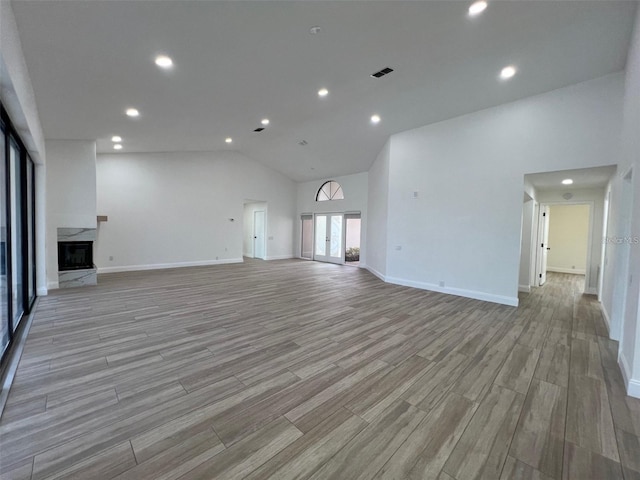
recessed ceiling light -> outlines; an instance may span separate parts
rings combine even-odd
[[[120,150],[124,147],[120,144],[114,144],[113,147],[116,150]]]
[[[320,26],[312,26],[309,31],[310,34],[314,35],[320,33],[322,29],[321,28]]]
[[[571,179],[565,179],[560,182],[564,185],[569,185],[573,184],[573,180]]]
[[[130,117],[137,117],[140,115],[139,111],[135,108],[128,108],[126,111],[126,115]]]
[[[119,136],[113,136],[111,139],[112,142],[121,142],[122,140],[123,139]]]
[[[379,115],[375,114],[373,116],[372,114],[370,121],[372,122],[370,123],[376,124],[380,122],[381,121],[381,117]]]
[[[173,66],[173,62],[171,58],[165,55],[158,55],[155,60],[155,64],[160,67],[166,69],[170,68]]]
[[[486,1],[482,0],[480,0],[475,2],[470,6],[468,10],[468,14],[471,16],[475,16],[481,13],[486,9],[488,5]]]
[[[225,140],[225,142],[229,144],[233,142],[231,141],[233,141],[231,137],[227,137]]]
[[[261,124],[266,126],[267,125],[270,123],[269,119],[266,118],[261,120]]]
[[[506,67],[505,67],[501,70],[500,74],[500,78],[505,80],[511,78],[515,75],[517,70],[516,70],[515,66],[511,65]]]
[[[321,97],[323,97],[327,96],[329,92],[326,88],[323,88],[318,91],[318,95]]]

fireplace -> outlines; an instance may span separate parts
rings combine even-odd
[[[63,271],[89,269],[94,268],[92,250],[93,242],[89,241],[63,241],[58,243],[58,270],[62,272]]]

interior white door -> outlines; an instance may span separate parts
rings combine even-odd
[[[550,210],[548,205],[541,205],[540,208],[538,244],[539,253],[538,258],[539,258],[538,271],[538,285],[542,287],[546,281],[548,252],[550,248],[548,243],[549,235],[549,220],[550,216],[549,211]]]
[[[315,237],[314,260],[340,264],[344,264],[344,258],[343,243],[344,245],[343,230],[344,218],[342,214],[320,214],[315,216]]]
[[[265,231],[265,211],[255,211],[254,214],[254,258],[266,259]]]

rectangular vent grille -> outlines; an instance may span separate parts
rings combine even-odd
[[[394,71],[394,70],[388,67],[385,68],[372,74],[371,77],[378,78],[380,78]]]
[[[256,132],[261,132],[266,129],[264,127],[260,127],[258,128],[257,128],[253,131]]]

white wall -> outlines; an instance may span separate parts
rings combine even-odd
[[[586,204],[578,205],[551,205],[549,211],[549,247],[547,267],[548,271],[564,273],[586,274],[587,262],[587,252],[589,245],[590,205]]]
[[[283,175],[235,152],[195,152],[189,153],[110,154],[98,156],[98,214],[108,216],[108,221],[99,225],[96,263],[100,272],[192,265],[200,265],[242,261],[244,204],[247,199],[260,199],[268,202],[268,235],[267,246],[268,258],[291,258],[295,191],[294,183]]]
[[[610,239],[623,237],[628,232],[632,235],[632,239],[640,239],[640,137],[638,133],[640,129],[640,9],[636,16],[635,29],[627,60],[625,79],[623,123],[620,161],[617,174],[610,184],[611,193],[610,202],[610,228],[607,235]],[[628,261],[618,254],[621,246],[612,243],[608,244],[607,265],[605,272],[605,284],[613,287],[614,291],[606,291],[603,300],[603,306],[613,325],[621,323],[621,340],[619,361],[630,395],[640,397],[640,321],[638,307],[640,292],[640,243],[627,244]],[[633,168],[632,183],[630,187],[632,199],[630,212],[631,224],[626,226],[621,221],[620,215],[625,210],[621,204],[623,176],[627,174]],[[624,313],[620,310],[621,294],[627,284],[627,294]],[[615,282],[622,274],[627,277]]]
[[[58,288],[57,241],[57,228],[96,228],[96,144],[92,141],[46,140],[47,154],[46,197],[47,219],[47,234],[46,238],[47,258],[47,272],[48,288]]]
[[[517,304],[517,296],[521,241],[522,197],[523,176],[527,173],[609,165],[617,158],[622,119],[623,74],[614,74],[605,77],[508,104],[392,136],[390,149],[387,264],[386,279],[391,282],[513,305]],[[418,199],[412,198],[412,191],[419,191]]]
[[[368,182],[368,216],[367,239],[368,245],[367,268],[374,274],[383,279],[385,278],[387,269],[387,234],[389,179],[390,147],[389,140],[379,154],[369,171]]]
[[[297,206],[295,246],[295,257],[301,257],[301,223],[300,216],[304,213],[328,213],[361,212],[361,240],[360,267],[367,264],[367,236],[368,208],[367,204],[368,194],[368,172],[357,174],[330,178],[314,181],[297,183]],[[345,199],[320,202],[315,201],[317,192],[322,185],[329,180],[337,181],[342,187]]]

